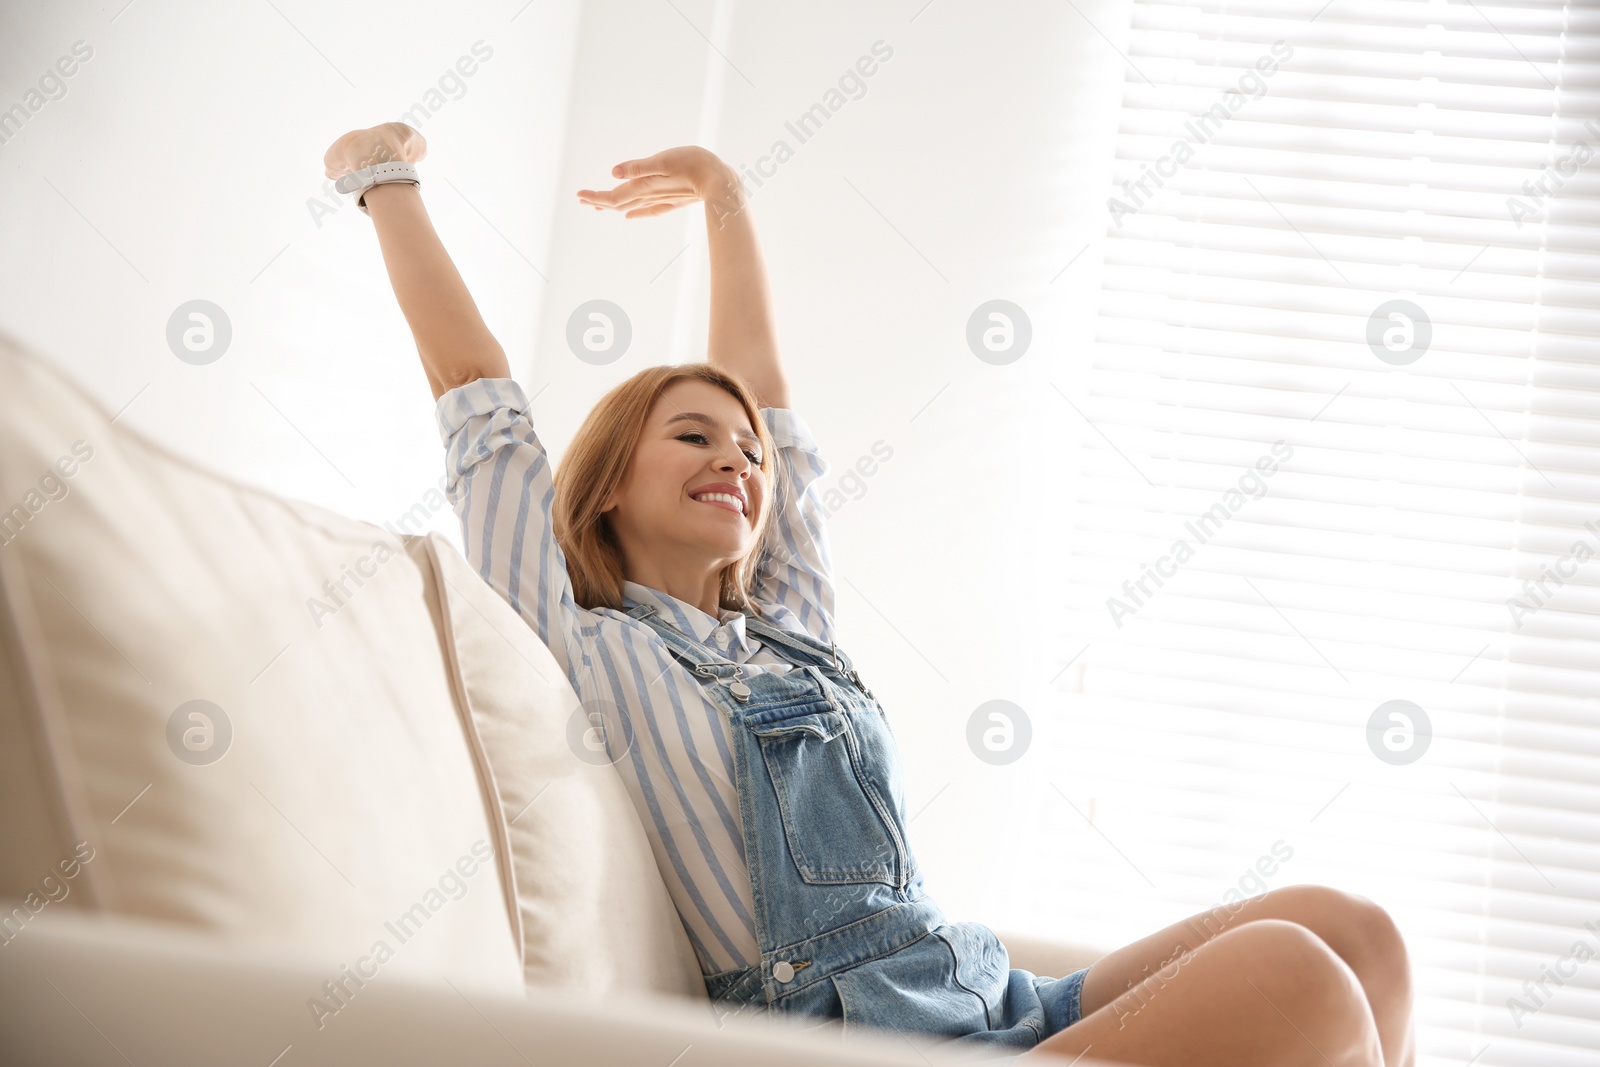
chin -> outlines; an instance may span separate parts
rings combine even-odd
[[[749,541],[716,546],[719,554],[724,558],[724,565],[737,564],[755,551],[755,545]]]

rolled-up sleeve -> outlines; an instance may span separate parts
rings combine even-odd
[[[571,679],[575,662],[568,640],[590,613],[576,605],[564,555],[553,532],[554,473],[545,449],[529,418],[527,397],[513,378],[481,378],[443,393],[436,405],[436,419],[446,454],[446,495],[461,521],[465,556],[481,575],[537,633]]]
[[[824,641],[833,641],[835,592],[820,481],[829,469],[808,426],[792,409],[762,408],[761,413],[777,450],[779,487],[771,527],[766,538],[763,557],[757,572],[756,599],[788,607],[809,633]]]

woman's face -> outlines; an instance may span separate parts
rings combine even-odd
[[[761,445],[740,401],[720,387],[699,380],[679,380],[662,392],[650,414],[623,479],[603,509],[623,546],[625,561],[637,567],[650,560],[719,568],[743,558],[756,545],[755,531],[765,508],[766,478],[760,467]]]

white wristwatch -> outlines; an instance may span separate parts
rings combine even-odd
[[[340,176],[335,185],[336,192],[351,194],[359,209],[365,214],[371,215],[364,203],[365,192],[375,185],[391,182],[404,181],[420,186],[420,180],[414,165],[408,162],[397,161],[381,163]]]

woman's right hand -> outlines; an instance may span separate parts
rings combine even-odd
[[[387,122],[371,128],[351,131],[338,138],[326,152],[324,159],[326,178],[336,179],[348,173],[385,162],[399,161],[416,163],[426,156],[426,142],[421,133],[407,124],[400,122]]]

